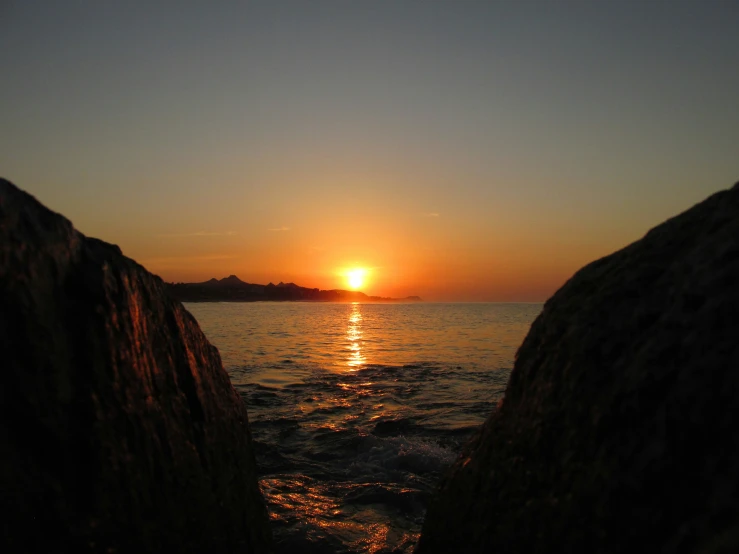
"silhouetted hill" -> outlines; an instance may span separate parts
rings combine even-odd
[[[249,285],[234,275],[229,275],[231,276],[221,279],[218,283],[219,285],[224,286],[234,286]]]
[[[330,290],[302,287],[293,283],[285,283],[261,285],[244,282],[235,275],[218,280],[214,278],[201,283],[168,283],[167,286],[174,297],[183,302],[264,301],[306,301],[329,302],[384,302],[423,301],[419,296],[411,296],[404,298],[393,298],[374,296],[369,296],[362,292],[334,289]]]

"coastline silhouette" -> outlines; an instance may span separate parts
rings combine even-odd
[[[182,302],[229,302],[279,301],[338,302],[419,302],[423,300],[418,296],[410,296],[403,298],[394,298],[368,295],[362,292],[338,289],[324,290],[299,286],[293,283],[283,283],[262,285],[244,282],[234,274],[220,280],[213,278],[207,281],[198,283],[167,283],[170,292],[174,297]]]

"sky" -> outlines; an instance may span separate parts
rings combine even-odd
[[[0,0],[0,174],[70,219],[81,232],[119,245],[125,254],[168,281],[202,281],[234,274],[251,283],[292,282],[308,287],[347,288],[347,271],[365,269],[364,293],[385,296],[417,295],[436,301],[544,301],[579,268],[640,238],[648,229],[739,180],[739,0],[666,1],[371,1],[299,2]]]

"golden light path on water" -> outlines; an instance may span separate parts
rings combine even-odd
[[[353,551],[371,554],[386,550],[392,545],[412,545],[418,540],[418,534],[392,530],[385,521],[379,521],[370,511],[343,506],[337,501],[335,484],[328,486],[324,483],[304,475],[294,475],[288,488],[290,493],[278,492],[285,489],[285,480],[262,479],[261,484],[269,496],[273,509],[270,518],[278,524],[283,519],[281,513],[296,514],[311,525],[325,530],[333,536],[340,537],[344,543],[352,545]],[[345,331],[346,351],[345,363],[349,372],[356,372],[368,363],[363,347],[362,306],[358,303],[353,303],[349,312]],[[368,388],[374,383],[366,382],[349,384],[339,382],[338,387],[358,398],[372,396],[372,391]],[[340,404],[349,404],[335,400],[327,404],[311,402],[298,408],[304,413],[317,409],[335,408]],[[313,429],[317,432],[329,430],[340,432],[347,421],[335,421],[326,421]],[[371,419],[376,420],[385,415],[382,404],[375,404],[372,409],[377,411]],[[399,494],[412,493],[409,489],[399,488]],[[349,494],[353,489],[353,485],[348,484],[344,487]],[[365,483],[364,486],[377,486],[381,483]],[[349,415],[345,419],[353,419],[357,416]]]
[[[367,362],[362,350],[362,339],[363,335],[362,328],[362,319],[361,309],[359,303],[353,303],[349,318],[349,322],[347,328],[346,336],[349,343],[350,356],[347,365],[352,369],[358,369]]]

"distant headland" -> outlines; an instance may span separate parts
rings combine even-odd
[[[293,283],[285,283],[261,285],[244,282],[234,275],[219,280],[214,278],[207,281],[198,283],[166,283],[173,296],[181,302],[241,302],[264,301],[299,301],[332,302],[418,302],[423,300],[418,296],[410,296],[403,298],[394,298],[375,296],[370,296],[362,292],[336,289],[324,290],[299,286]]]

